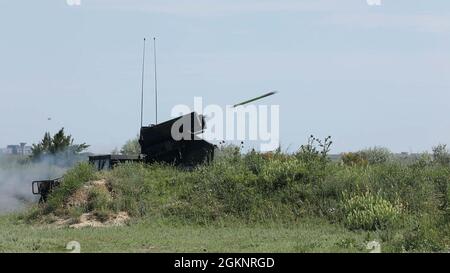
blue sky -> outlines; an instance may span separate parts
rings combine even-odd
[[[439,143],[450,143],[450,125],[448,111],[450,104],[450,2],[442,0],[425,1],[397,0],[383,0],[381,6],[368,6],[365,0],[216,0],[171,0],[81,0],[81,7],[71,7],[63,0],[0,0],[0,147],[23,141],[37,143],[47,129],[53,132],[64,126],[78,141],[90,143],[92,152],[109,152],[137,134],[139,127],[139,108],[142,38],[156,36],[158,40],[158,65],[160,100],[160,120],[169,118],[171,108],[177,104],[193,104],[193,96],[202,96],[205,103],[228,105],[275,89],[281,92],[266,102],[280,104],[281,146],[294,149],[305,142],[308,135],[332,136],[335,142],[333,152],[351,151],[377,145],[387,147],[396,152],[418,152],[426,150]],[[145,124],[153,121],[153,70],[151,54],[147,59]]]

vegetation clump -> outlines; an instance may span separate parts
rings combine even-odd
[[[393,227],[396,221],[398,221],[401,216],[401,209],[379,195],[374,195],[367,193],[361,195],[345,196],[343,199],[344,223],[348,228],[353,229],[374,230],[385,229]]]

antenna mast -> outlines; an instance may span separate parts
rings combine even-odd
[[[154,68],[155,86],[155,125],[159,124],[158,123],[158,97],[157,80],[157,67],[156,50],[156,37],[153,38],[154,42]]]
[[[145,64],[145,60],[146,38],[144,38],[143,53],[142,71],[142,75],[141,92],[141,128],[143,125],[143,116],[144,92],[144,80]]]

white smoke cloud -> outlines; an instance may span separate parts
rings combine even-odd
[[[28,204],[33,203],[38,201],[39,197],[32,194],[32,190],[31,185],[32,181],[39,180],[54,179],[60,177],[72,166],[84,158],[80,157],[67,159],[60,156],[49,156],[42,159],[37,162],[32,162],[22,163],[14,157],[6,155],[0,155],[0,214],[19,210],[23,208]]]

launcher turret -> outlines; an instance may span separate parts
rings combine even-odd
[[[146,163],[159,162],[163,162],[171,164],[189,167],[204,163],[209,162],[213,159],[215,146],[197,136],[205,131],[206,125],[205,118],[201,115],[197,115],[196,111],[182,116],[178,117],[156,125],[145,127],[141,127],[139,143],[141,147],[141,153]]]

